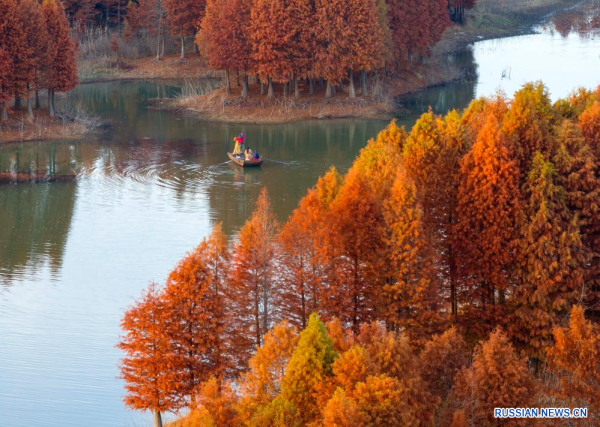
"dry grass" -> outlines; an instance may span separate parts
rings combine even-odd
[[[80,109],[71,107],[56,114],[54,118],[50,118],[46,110],[34,110],[35,116],[32,121],[28,120],[26,111],[18,110],[20,111],[9,110],[9,118],[8,122],[0,123],[0,143],[12,143],[30,141],[63,140],[77,138],[99,127],[100,123],[98,118],[86,114]]]

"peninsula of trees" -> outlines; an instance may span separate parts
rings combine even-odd
[[[427,111],[408,132],[393,122],[366,145],[344,177],[332,168],[310,190],[284,224],[277,223],[264,190],[254,212],[230,244],[219,227],[173,269],[164,286],[152,285],[124,316],[119,346],[125,353],[120,369],[128,391],[124,401],[132,408],[153,411],[160,426],[161,413],[189,408],[189,415],[177,422],[177,426],[497,426],[492,410],[497,407],[548,407],[589,408],[588,417],[577,425],[598,426],[600,395],[600,205],[600,91],[579,90],[569,97],[552,104],[544,85],[527,83],[510,101],[501,96],[476,100],[463,112],[452,111],[443,117]],[[512,420],[509,425],[528,425],[526,420]]]

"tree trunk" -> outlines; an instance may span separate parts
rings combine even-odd
[[[52,90],[51,99],[53,110],[55,112],[57,111],[55,101],[55,91],[54,89]]]
[[[155,420],[154,427],[163,427],[161,413],[160,411],[156,410],[155,413]]]
[[[294,96],[297,100],[300,97],[298,81],[297,75],[296,77],[295,73],[293,78],[294,86]]]
[[[30,97],[28,97],[27,100],[27,105],[28,119],[31,123],[33,121],[34,117],[32,103],[32,101]]]
[[[14,108],[15,110],[19,110],[21,107],[21,98],[19,94],[17,93],[15,93],[14,97],[15,99],[14,104]]]
[[[156,61],[159,61],[160,59],[160,47],[161,35],[162,17],[160,17],[158,23],[157,43],[157,48]]]
[[[53,102],[52,97],[53,99],[52,92],[54,92],[50,89],[48,89],[48,108],[49,116],[53,118],[55,113],[54,110]]]
[[[185,59],[185,50],[184,39],[185,41],[183,34],[181,37],[181,52],[180,59]]]
[[[326,98],[331,98],[333,94],[333,89],[334,91],[333,85],[329,82],[331,81],[327,81],[326,92]]]
[[[285,82],[283,86],[283,91],[284,97],[288,96],[289,92],[289,82]]]
[[[244,72],[242,88],[242,96],[244,99],[248,97],[248,75]]]
[[[315,91],[316,82],[314,78],[310,78],[309,86],[310,84],[309,93],[314,95]]]
[[[268,97],[272,99],[273,97],[274,99],[274,94],[273,83],[271,77],[269,77],[268,80]]]
[[[36,88],[35,95],[35,107],[36,109],[40,109],[41,108],[39,96],[39,92]]]
[[[231,94],[231,89],[230,76],[230,72],[227,68],[225,71],[226,81],[226,92],[228,95]]]
[[[352,98],[356,98],[356,93],[354,83],[353,74],[353,70],[351,70],[348,72],[349,84],[349,97]]]
[[[367,74],[365,70],[361,71],[361,80],[362,92],[362,96],[368,96],[367,78]]]
[[[261,95],[265,95],[265,86],[263,81],[261,79],[260,84],[261,91],[260,89],[260,91]]]
[[[0,106],[1,106],[1,120],[3,121],[7,121],[8,119],[7,109],[6,106],[5,102],[2,102]]]

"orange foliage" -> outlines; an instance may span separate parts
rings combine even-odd
[[[532,168],[525,186],[528,199],[525,209],[526,219],[521,232],[518,270],[519,284],[515,292],[515,301],[516,307],[514,320],[510,322],[510,331],[513,336],[526,350],[531,357],[542,358],[546,347],[552,344],[552,330],[558,324],[560,317],[567,313],[571,306],[584,292],[583,272],[585,258],[576,218],[569,211],[566,205],[564,189],[557,185],[556,169],[539,154],[533,160]]]
[[[519,185],[519,172],[514,162],[505,137],[494,115],[489,115],[472,148],[462,161],[460,172],[460,182],[458,191],[457,223],[455,227],[455,246],[459,254],[459,274],[463,279],[461,298],[465,303],[466,311],[461,323],[481,335],[487,334],[503,316],[506,309],[506,293],[510,291],[511,277],[511,267],[514,261],[514,252],[521,216]],[[485,320],[475,323],[474,319]]]
[[[159,419],[162,412],[178,409],[182,403],[179,392],[179,378],[172,368],[176,358],[171,351],[169,340],[164,331],[165,310],[164,297],[155,285],[151,284],[149,288],[142,296],[125,314],[121,326],[125,333],[121,338],[118,346],[125,354],[120,366],[121,377],[125,382],[125,388],[128,394],[124,398],[125,404],[133,409],[154,411]]]
[[[232,314],[233,327],[237,335],[232,342],[232,351],[238,358],[238,366],[244,366],[250,355],[252,350],[263,344],[263,336],[269,329],[276,318],[274,313],[273,302],[275,290],[273,286],[274,250],[273,240],[278,226],[271,209],[266,189],[263,189],[256,203],[256,209],[251,219],[247,221],[240,231],[237,242],[232,250],[232,260],[230,286],[228,291]]]
[[[179,392],[184,396],[191,397],[193,406],[195,395],[201,382],[208,380],[211,376],[222,374],[225,366],[224,319],[223,297],[220,288],[225,271],[220,271],[227,256],[222,241],[224,237],[218,225],[209,239],[204,241],[195,251],[187,255],[169,275],[164,293],[166,322],[165,331],[168,335],[172,345],[174,369],[179,373],[181,382]]]
[[[325,291],[325,305],[331,315],[339,318],[344,324],[351,324],[354,331],[358,331],[361,324],[377,318],[380,298],[378,291],[382,281],[381,273],[382,259],[379,252],[384,248],[383,236],[384,224],[381,206],[370,190],[366,178],[357,171],[351,171],[346,178],[345,184],[331,206],[330,219],[330,231],[327,236],[327,260],[335,274],[329,278]]]
[[[455,328],[451,328],[441,335],[436,335],[426,344],[424,349],[420,356],[423,380],[427,384],[431,394],[438,396],[445,400],[454,383],[454,379],[457,372],[464,367],[468,365],[469,359],[466,345],[462,337]]]
[[[565,328],[557,327],[554,331],[554,345],[548,349],[548,359],[550,370],[558,379],[558,387],[551,392],[564,401],[566,406],[598,408],[600,404],[600,390],[598,386],[600,379],[600,331],[597,326],[585,320],[583,308],[579,306],[574,306],[570,314],[569,326]],[[592,413],[591,416],[598,420],[598,413]]]
[[[472,367],[463,369],[457,376],[455,388],[456,394],[468,419],[468,425],[496,425],[498,421],[494,417],[494,408],[531,407],[536,393],[536,388],[533,378],[529,372],[525,360],[518,357],[506,335],[501,329],[496,329],[490,337],[476,352]],[[528,420],[507,420],[505,425],[515,426],[528,424]]]

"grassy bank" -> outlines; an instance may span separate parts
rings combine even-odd
[[[62,140],[78,138],[96,129],[99,125],[99,121],[97,118],[88,116],[78,111],[69,111],[57,113],[54,117],[50,117],[46,110],[35,110],[35,115],[33,119],[29,121],[26,111],[18,110],[19,111],[9,110],[9,121],[0,123],[0,145],[5,144],[32,141],[41,141]]]

